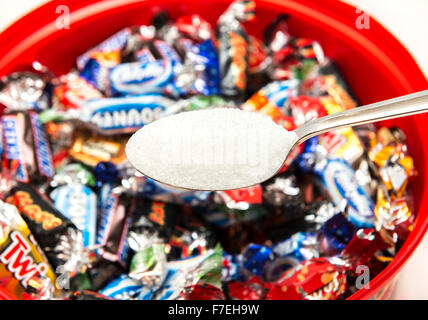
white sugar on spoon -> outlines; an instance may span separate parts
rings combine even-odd
[[[126,146],[126,151],[128,159],[137,169],[147,176],[169,185],[190,189],[205,190],[220,190],[233,189],[254,184],[254,181],[262,181],[267,179],[280,168],[285,159],[284,150],[290,149],[298,139],[294,132],[289,132],[277,125],[267,116],[231,108],[217,108],[204,110],[186,112],[167,117],[145,126],[133,135]]]
[[[307,123],[293,131],[288,131],[274,123],[269,117],[257,113],[228,108],[219,108],[181,113],[158,120],[143,127],[130,138],[126,147],[126,153],[129,161],[138,171],[155,180],[176,187],[198,190],[227,190],[245,187],[265,181],[278,172],[293,147],[309,138],[331,130],[415,114],[428,111],[428,90],[330,115]]]

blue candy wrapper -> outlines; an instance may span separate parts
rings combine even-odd
[[[314,137],[309,139],[304,143],[304,149],[299,155],[296,160],[296,163],[301,170],[306,173],[310,173],[315,165],[316,157],[316,150],[318,143],[318,137]]]
[[[289,98],[291,96],[297,96],[298,92],[299,81],[294,79],[293,80],[275,81],[270,83],[261,89],[270,102],[274,104],[279,107],[283,107],[285,103]]]
[[[347,220],[345,216],[341,213],[337,213],[323,224],[319,238],[320,246],[321,251],[325,254],[330,256],[332,255],[339,254],[351,240],[356,233],[358,229],[354,224]]]
[[[242,254],[242,259],[243,267],[250,272],[255,275],[262,277],[264,273],[266,266],[274,260],[274,255],[272,249],[268,247],[255,244],[249,244]]]
[[[109,297],[120,300],[128,300],[133,298],[140,294],[143,287],[140,281],[138,281],[124,274],[118,278],[112,281],[105,287],[100,291],[100,293]]]
[[[155,49],[161,56],[164,61],[169,61],[172,63],[174,74],[177,75],[181,70],[183,66],[182,62],[180,57],[173,47],[171,46],[166,42],[162,40],[156,40],[152,43]]]
[[[165,93],[175,95],[177,95],[178,90],[175,86],[174,81],[173,63],[169,60],[157,60],[154,62],[143,62],[123,63],[111,69],[109,76],[111,94],[119,96],[134,95],[138,95],[148,93]]]
[[[85,247],[90,247],[95,245],[96,224],[97,204],[97,198],[95,193],[88,187],[82,184],[73,183],[71,184],[63,185],[58,187],[51,192],[50,196],[53,201],[56,208],[65,216],[71,220],[82,233]]]
[[[374,204],[370,197],[366,194],[364,190],[357,182],[355,176],[355,172],[349,164],[344,159],[328,158],[324,161],[320,161],[314,168],[314,171],[321,181],[324,186],[327,190],[334,204],[337,206],[341,205],[343,200],[346,200],[348,205],[347,212],[347,218],[359,228],[372,228],[374,223]]]
[[[80,116],[81,121],[92,124],[93,126],[104,134],[131,133],[136,131],[143,126],[160,118],[163,112],[169,107],[175,103],[175,101],[158,94],[147,94],[133,97],[108,98],[92,100],[88,101],[83,105]]]
[[[105,40],[101,43],[94,47],[77,58],[76,63],[79,70],[82,70],[86,65],[89,59],[91,59],[93,53],[100,52],[107,52],[118,51],[122,49],[126,44],[129,37],[131,33],[131,28],[124,28],[110,37]]]

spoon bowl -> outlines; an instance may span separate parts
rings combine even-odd
[[[298,140],[294,132],[289,132],[273,122],[270,117],[257,113],[231,108],[217,108],[204,110],[184,112],[161,119],[143,127],[130,138],[126,147],[126,154],[131,164],[139,171],[152,179],[174,187],[195,190],[228,190],[249,186],[269,178],[274,173],[280,170],[289,152]]]

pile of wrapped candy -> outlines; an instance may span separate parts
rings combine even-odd
[[[143,126],[161,117],[190,110],[228,106],[266,114],[289,131],[318,117],[357,107],[358,103],[334,62],[325,56],[319,43],[310,39],[292,37],[288,30],[288,16],[282,15],[275,18],[259,39],[247,34],[244,23],[251,23],[257,13],[254,1],[234,1],[213,25],[197,14],[170,19],[167,12],[156,13],[151,24],[125,28],[78,57],[75,68],[65,75],[56,76],[45,66],[35,62],[30,71],[15,72],[3,78],[0,85],[0,101],[5,107],[1,116],[0,241],[0,299],[127,299],[132,300],[169,299],[344,299],[360,289],[359,270],[365,266],[371,280],[390,263],[411,230],[414,219],[411,197],[405,187],[416,172],[408,152],[404,133],[398,128],[377,128],[371,125],[343,129],[312,138],[294,150],[279,173],[263,184],[237,190],[212,192],[180,190],[165,186],[140,174],[127,161],[123,148],[131,134]]]

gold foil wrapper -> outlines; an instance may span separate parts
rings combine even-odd
[[[70,149],[70,156],[79,161],[89,166],[94,167],[101,161],[109,161],[117,165],[121,164],[126,160],[125,147],[127,141],[126,137],[112,139],[111,137],[105,137],[97,135],[91,135],[82,133],[77,135]]]

